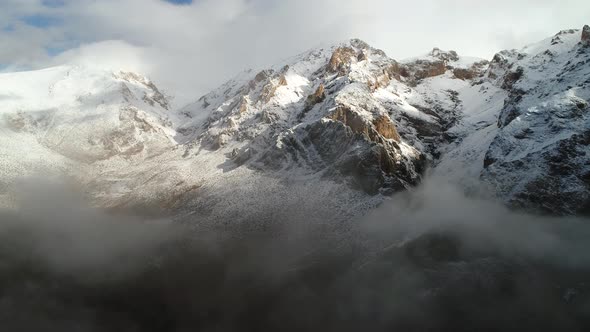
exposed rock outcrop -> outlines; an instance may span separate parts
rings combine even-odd
[[[382,115],[373,120],[373,124],[377,132],[385,138],[388,139],[392,139],[397,142],[400,142],[401,139],[396,129],[394,124],[391,120],[389,116]]]
[[[271,70],[262,70],[255,76],[254,81],[254,82],[259,83],[266,80],[267,79],[272,75],[273,71]]]
[[[349,107],[343,106],[338,106],[335,111],[331,114],[330,119],[341,122],[352,129],[353,132],[363,134],[369,137],[370,124],[360,115],[356,112],[352,111]]]
[[[451,50],[447,52],[444,51],[436,47],[430,52],[431,56],[445,62],[459,61],[459,57],[456,51]]]
[[[470,67],[465,67],[457,66],[460,56],[454,51],[445,51],[435,48],[425,57],[406,63],[402,66],[397,68],[393,68],[395,73],[400,77],[404,77],[411,86],[415,86],[423,80],[427,78],[443,75],[448,71],[451,70],[456,78],[464,80],[470,80],[480,76],[487,66],[488,62],[484,61],[475,63]]]
[[[399,81],[401,77],[405,77],[409,76],[409,74],[406,68],[398,63],[397,61],[394,61],[391,65],[386,68],[385,71],[389,77],[391,79],[395,79]]]
[[[479,77],[482,77],[487,69],[490,61],[484,60],[477,62],[472,65],[468,68],[453,68],[453,75],[457,78],[463,80],[472,80]]]
[[[581,39],[582,44],[586,46],[590,46],[590,27],[589,25],[585,25],[582,30],[582,34]]]
[[[520,67],[517,67],[516,70],[507,72],[503,79],[502,88],[506,90],[512,90],[515,83],[521,79],[524,73],[524,68]]]
[[[477,75],[477,73],[470,69],[462,68],[455,68],[453,71],[453,75],[457,78],[463,80],[469,80],[474,79]]]
[[[281,86],[287,86],[288,84],[288,82],[285,75],[283,74],[281,74],[279,78],[279,80],[278,84]]]
[[[383,73],[383,74],[377,76],[372,80],[368,81],[367,84],[368,88],[373,92],[380,88],[388,86],[391,80],[388,74],[387,73]]]
[[[329,118],[343,123],[347,126],[351,128],[353,132],[363,134],[370,140],[374,142],[381,143],[386,139],[390,139],[399,143],[401,139],[393,123],[389,117],[385,115],[381,115],[379,116],[371,122],[364,117],[347,106],[338,106]]]
[[[333,53],[330,59],[327,67],[329,72],[334,73],[338,73],[341,75],[345,75],[351,64],[353,59],[357,59],[357,54],[355,50],[351,47],[338,47]]]
[[[241,99],[241,101],[239,107],[239,113],[242,114],[247,112],[248,108],[248,100],[244,95]]]
[[[324,84],[320,84],[313,94],[312,94],[307,97],[306,104],[306,108],[310,108],[319,103],[323,101],[326,97]]]
[[[265,103],[268,103],[275,95],[278,86],[273,83],[275,82],[269,81],[263,88],[260,95],[260,99]]]
[[[414,64],[418,66],[418,67],[414,74],[415,80],[420,80],[431,77],[442,75],[447,71],[447,67],[445,61],[433,61],[435,62],[427,61],[418,61]]]

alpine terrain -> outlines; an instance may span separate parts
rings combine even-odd
[[[317,194],[305,203],[331,206],[331,218],[346,218],[364,213],[390,195],[416,186],[431,172],[460,184],[468,191],[483,183],[496,198],[512,207],[551,214],[589,214],[590,205],[589,130],[590,67],[589,26],[581,30],[566,30],[523,49],[498,52],[490,62],[435,48],[426,55],[402,61],[392,60],[383,52],[357,39],[308,51],[267,69],[244,72],[186,107],[172,107],[171,98],[146,77],[133,72],[97,70],[86,66],[66,66],[0,75],[1,96],[0,193],[4,205],[10,206],[17,180],[27,175],[66,175],[82,186],[99,206],[111,208],[158,207],[175,214],[197,210],[212,216],[232,210],[241,216],[254,200],[263,205],[296,189]]]

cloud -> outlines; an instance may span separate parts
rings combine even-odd
[[[0,62],[14,66],[36,68],[55,63],[53,49],[84,48],[95,43],[104,48],[114,44],[103,43],[110,40],[118,40],[138,49],[143,62],[151,62],[148,74],[165,86],[190,100],[211,89],[241,70],[252,67],[263,67],[317,45],[354,37],[363,39],[398,59],[425,53],[434,46],[457,50],[462,54],[489,58],[500,49],[520,47],[527,43],[547,37],[561,29],[581,27],[590,15],[590,3],[582,0],[549,1],[526,0],[517,2],[504,0],[485,3],[462,0],[420,0],[415,2],[376,0],[356,1],[316,0],[280,1],[258,0],[216,0],[182,1],[146,0],[77,0],[44,1],[38,0],[7,0],[0,3],[0,21],[11,28],[0,31],[0,37],[3,47],[0,51]],[[51,18],[51,24],[27,24],[21,21],[23,17]],[[101,59],[111,56],[116,49],[110,49]]]
[[[84,44],[78,47],[63,52],[51,59],[50,63],[56,65],[67,63],[89,66],[97,66],[106,69],[123,69],[140,72],[152,72],[154,63],[149,58],[151,54],[148,53],[155,51],[148,48],[134,46],[122,40],[109,40],[88,44]]]
[[[208,227],[196,213],[172,223],[111,214],[85,206],[80,193],[72,192],[64,185],[32,179],[21,186],[16,210],[0,210],[0,326],[11,331],[230,331],[241,330],[264,331],[348,331],[403,331],[510,330],[587,330],[590,295],[587,282],[590,275],[589,220],[532,216],[511,212],[500,204],[466,196],[459,190],[438,179],[430,179],[413,191],[394,196],[371,215],[347,223],[327,218],[325,225],[316,224],[318,215],[325,215],[326,206],[302,204],[297,195],[285,195],[277,201],[256,205],[256,217],[242,215],[218,220],[220,227]],[[286,212],[281,207],[297,205],[296,213]],[[255,201],[257,188],[246,197]],[[254,227],[243,228],[243,221]],[[308,222],[316,227],[301,227]]]
[[[22,180],[17,193],[18,211],[0,210],[0,236],[5,244],[2,250],[3,254],[25,259],[28,255],[39,258],[38,266],[45,266],[54,272],[74,276],[94,277],[94,279],[122,277],[133,272],[136,267],[135,263],[145,262],[151,254],[163,244],[176,236],[170,222],[165,220],[144,220],[134,217],[114,216],[88,206],[80,194],[72,190],[62,183],[47,181],[39,178]],[[122,257],[127,258],[125,265],[120,262]]]
[[[385,242],[400,243],[434,232],[451,233],[461,239],[465,248],[475,252],[486,252],[512,259],[522,259],[569,268],[590,267],[590,253],[585,249],[587,245],[583,239],[590,235],[590,227],[587,219],[572,217],[552,217],[528,214],[510,210],[500,202],[487,198],[481,198],[487,191],[482,187],[475,196],[466,196],[463,190],[451,184],[443,178],[431,177],[413,191],[401,193],[366,217],[362,227],[373,239],[382,237]]]

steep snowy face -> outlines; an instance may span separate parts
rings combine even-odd
[[[130,73],[115,73],[90,71],[80,67],[57,67],[38,72],[28,72],[0,75],[4,95],[0,102],[2,110],[2,128],[15,133],[28,133],[34,136],[41,145],[71,159],[87,163],[107,159],[115,155],[123,155],[130,156],[142,153],[149,154],[156,152],[145,150],[145,141],[154,140],[166,142],[173,133],[170,124],[167,98],[148,80],[136,74]]]
[[[590,213],[590,116],[588,102],[590,98],[590,48],[584,41],[584,33],[579,30],[565,30],[548,39],[526,47],[522,50],[501,52],[494,57],[487,76],[508,93],[498,117],[496,134],[485,156],[482,178],[493,186],[501,197],[513,206],[529,207],[544,211],[564,213]]]
[[[296,171],[347,180],[353,187],[371,194],[401,190],[418,183],[433,150],[432,145],[441,139],[443,132],[443,122],[445,107],[433,109],[431,103],[410,86],[419,80],[415,65],[403,65],[389,58],[384,53],[359,40],[353,40],[334,46],[310,51],[291,59],[287,62],[257,73],[245,72],[182,110],[189,124],[179,129],[185,139],[207,149],[225,151],[236,165],[242,165],[266,171]],[[445,71],[436,75],[441,75],[453,69],[445,59]],[[448,61],[456,62],[460,59],[457,57]]]
[[[0,194],[5,194],[12,186],[13,180],[29,175],[36,175],[59,172],[71,175],[81,175],[89,172],[97,163],[114,159],[141,160],[151,158],[169,150],[175,143],[173,139],[175,132],[172,127],[173,114],[169,109],[168,99],[151,81],[137,74],[125,72],[111,72],[83,67],[60,66],[39,71],[13,73],[0,75],[0,132],[2,137],[0,145],[0,175],[1,181]]]

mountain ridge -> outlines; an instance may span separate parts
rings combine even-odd
[[[187,106],[172,110],[168,97],[152,82],[138,74],[63,67],[44,70],[59,75],[48,83],[35,77],[40,86],[32,86],[33,94],[13,88],[0,99],[3,111],[2,136],[8,138],[0,149],[3,156],[2,195],[10,197],[16,179],[45,168],[64,175],[78,168],[74,177],[86,185],[99,206],[120,207],[155,203],[162,208],[187,210],[206,205],[206,198],[217,201],[228,193],[219,187],[233,188],[251,180],[254,193],[258,177],[275,179],[280,187],[304,179],[335,187],[334,206],[351,199],[368,208],[389,195],[419,185],[430,167],[433,173],[463,185],[468,190],[483,181],[507,205],[546,213],[569,214],[588,213],[589,191],[587,148],[588,116],[590,52],[584,30],[566,30],[522,49],[498,52],[491,61],[461,56],[456,52],[433,49],[428,55],[399,62],[356,38],[327,47],[310,50],[262,71],[245,71]],[[20,158],[12,146],[20,141],[26,153],[46,155],[46,162]],[[27,82],[27,76],[41,73],[0,74],[0,82]],[[62,90],[72,88],[73,96],[54,97]],[[25,102],[37,98],[43,105]],[[545,81],[554,82],[550,87],[542,87]],[[81,75],[75,82],[70,75]]]

